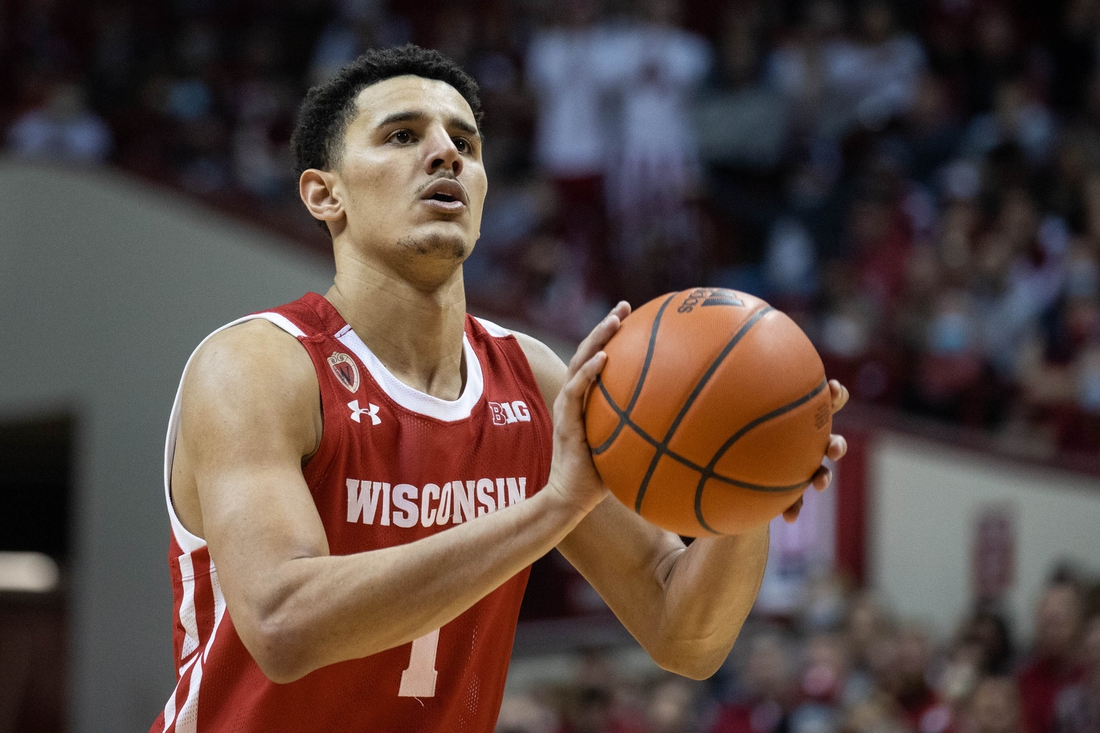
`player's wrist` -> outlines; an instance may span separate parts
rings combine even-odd
[[[600,501],[586,500],[563,484],[561,480],[552,475],[541,494],[550,506],[550,513],[570,528],[578,524]]]

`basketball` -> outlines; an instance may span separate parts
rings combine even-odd
[[[795,502],[821,464],[829,441],[832,418],[831,399],[820,357],[806,335],[789,317],[754,296],[728,289],[700,288],[666,295],[645,304],[623,320],[620,330],[606,345],[607,363],[588,395],[585,412],[586,430],[596,468],[607,487],[626,505],[652,523],[685,536],[735,534],[772,520]]]

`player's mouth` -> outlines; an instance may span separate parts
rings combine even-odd
[[[463,211],[468,206],[468,198],[463,186],[456,179],[442,178],[429,185],[421,194],[421,200],[432,209],[442,212],[455,213]]]

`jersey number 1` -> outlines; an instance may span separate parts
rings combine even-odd
[[[437,674],[435,664],[440,630],[437,629],[412,641],[409,666],[402,673],[398,697],[434,697]]]

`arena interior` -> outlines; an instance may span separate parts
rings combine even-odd
[[[756,607],[726,664],[711,680],[695,682],[660,671],[629,637],[588,584],[555,552],[534,565],[497,730],[503,733],[1100,733],[1100,3],[1096,0],[559,0],[458,0],[452,3],[374,0],[2,0],[0,15],[0,732],[146,732],[174,683],[163,473],[164,429],[183,363],[204,334],[241,315],[325,289],[332,278],[331,245],[299,202],[288,137],[305,91],[369,48],[411,42],[443,51],[471,72],[482,88],[489,187],[480,242],[464,270],[471,311],[546,340],[563,358],[618,298],[639,304],[668,291],[707,285],[751,292],[792,316],[813,340],[830,375],[850,387],[853,402],[835,420],[851,447],[827,493],[811,495],[797,524],[773,523],[768,569]]]

